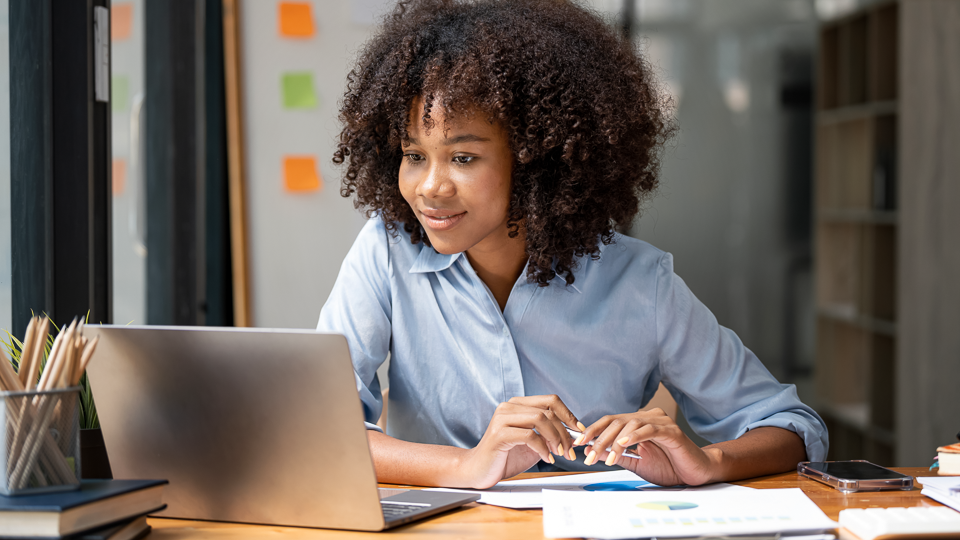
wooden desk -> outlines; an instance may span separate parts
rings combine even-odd
[[[154,518],[148,520],[154,529],[147,540],[191,540],[204,538],[257,539],[271,538],[294,539],[349,539],[397,537],[402,538],[462,538],[531,539],[542,538],[542,512],[538,510],[514,510],[474,503],[448,513],[383,533],[370,533],[248,525]],[[800,477],[794,472],[747,480],[734,483],[761,489],[800,487],[832,519],[837,520],[840,510],[847,508],[932,506],[942,506],[931,499],[921,496],[919,490],[845,494],[817,482]],[[896,468],[900,472],[915,476],[930,476],[926,468]],[[516,478],[529,478],[550,475],[538,473],[521,475]]]

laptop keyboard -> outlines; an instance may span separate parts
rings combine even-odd
[[[419,503],[419,504],[398,503],[385,501],[381,501],[384,518],[388,521],[394,520],[424,509],[429,507],[431,505]]]

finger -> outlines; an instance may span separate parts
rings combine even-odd
[[[612,455],[617,456],[607,449],[605,449],[595,444],[591,444],[584,449],[585,456],[584,463],[589,466],[601,462],[606,463],[607,459]]]
[[[557,395],[544,395],[516,397],[510,400],[511,402],[520,403],[539,408],[543,408],[551,410],[565,425],[583,432],[585,427],[573,413],[569,409]]]
[[[551,464],[555,463],[555,459],[551,453],[545,440],[538,434],[530,429],[515,427],[508,427],[501,430],[504,442],[508,443],[511,447],[519,444],[523,444],[538,454],[542,460]]]
[[[616,460],[618,454],[622,452],[622,448],[616,445],[615,441],[628,423],[629,422],[618,416],[613,418],[605,429],[595,438],[593,446],[599,457],[606,456],[605,463],[611,466]]]
[[[631,419],[625,423],[619,432],[613,436],[613,442],[609,445],[610,453],[604,462],[609,466],[617,462],[622,455],[625,449],[629,447],[631,438],[637,431],[643,428],[646,424],[642,421],[638,419]]]
[[[550,451],[558,455],[566,457],[568,448],[572,449],[572,442],[563,425],[554,413],[550,410],[531,408],[526,414],[527,420],[531,425],[544,439],[548,445]]]
[[[649,424],[643,424],[628,432],[622,433],[616,442],[618,446],[625,448],[647,441],[657,436],[659,425]]]
[[[615,416],[608,415],[601,418],[581,431],[581,436],[574,441],[574,445],[585,445],[596,438],[596,436],[603,432],[613,420]]]
[[[650,419],[662,417],[669,417],[664,410],[658,407],[656,407],[651,409],[639,411],[640,412]]]
[[[602,442],[601,437],[610,430],[613,425],[617,433],[624,422],[614,415],[607,415],[590,425],[583,433],[581,440],[581,444],[590,444],[590,448],[585,450],[586,456],[584,462],[587,465],[593,465],[600,459],[606,456],[606,449],[609,445]],[[604,440],[612,438],[608,436]]]
[[[527,409],[542,411],[548,421],[553,425],[553,429],[546,429],[541,432],[551,444],[551,451],[573,461],[576,457],[573,447],[573,439],[567,431],[566,425],[582,425],[556,395],[549,396],[525,396],[512,398],[507,405],[513,408],[505,408],[505,410],[517,411]],[[540,424],[538,418],[537,428],[540,432]]]
[[[495,423],[499,430],[508,427],[522,428],[530,431],[535,430],[544,441],[548,448],[548,452],[566,456],[565,440],[570,448],[569,436],[559,420],[553,412],[548,409],[539,408],[525,405],[516,402],[500,404],[491,423]]]

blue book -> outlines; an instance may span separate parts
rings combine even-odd
[[[105,525],[156,511],[163,507],[161,495],[163,488],[168,482],[164,480],[86,480],[81,482],[81,489],[74,491],[9,497],[0,495],[0,538],[57,538],[93,529]]]

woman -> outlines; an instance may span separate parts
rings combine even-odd
[[[318,330],[345,334],[350,347],[378,477],[383,482],[481,488],[523,471],[621,466],[661,485],[709,483],[789,470],[800,460],[825,458],[828,437],[821,418],[798,400],[794,387],[779,384],[730,330],[723,328],[673,272],[671,255],[614,231],[628,227],[657,183],[660,150],[675,129],[643,58],[596,15],[572,3],[556,0],[454,2],[426,0],[401,3],[365,48],[350,76],[340,115],[343,127],[334,161],[346,167],[341,193],[372,216],[345,260],[334,289],[321,312]],[[700,449],[661,410],[641,411],[661,382],[669,389],[694,430],[716,443]],[[377,369],[390,354],[390,418],[387,435],[374,427],[382,408]],[[628,448],[644,459],[623,457]]]

